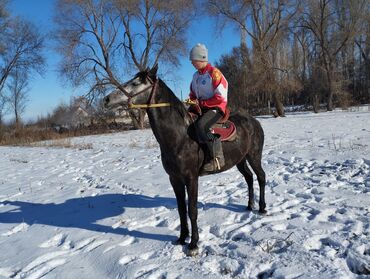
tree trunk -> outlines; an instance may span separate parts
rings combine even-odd
[[[242,80],[241,82],[242,88],[241,88],[243,99],[244,102],[240,102],[245,106],[242,107],[248,111],[249,111],[249,101],[247,89],[247,84],[248,58],[248,52],[246,42],[246,33],[244,29],[241,29],[241,46],[240,44],[242,63],[242,71],[241,76]]]
[[[141,109],[135,110],[129,109],[129,115],[132,121],[132,123],[134,127],[134,129],[144,129],[144,124],[145,116],[146,112],[145,111]]]
[[[16,107],[14,111],[15,115],[15,124],[18,129],[19,127],[20,121],[18,111]]]
[[[333,92],[334,94],[333,78],[331,72],[327,72],[328,86],[327,104],[327,109],[328,111],[332,111],[333,109]]]
[[[273,94],[274,102],[277,114],[281,117],[285,117],[285,114],[284,107],[281,101],[280,94],[277,92],[276,92]]]
[[[144,125],[146,112],[145,110],[140,110],[139,113],[139,123],[140,129],[144,129]]]
[[[313,109],[314,113],[318,113],[319,111],[319,99],[317,93],[314,93],[312,100]]]

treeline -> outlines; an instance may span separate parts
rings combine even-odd
[[[370,2],[365,0],[345,1],[334,0],[302,1],[209,1],[213,14],[223,23],[232,23],[241,30],[241,46],[222,56],[217,65],[228,78],[230,85],[230,105],[235,108],[242,106],[253,112],[266,112],[270,103],[275,107],[275,113],[280,116],[284,115],[284,105],[296,106],[302,105],[317,112],[323,106],[329,111],[338,106],[345,107],[350,105],[370,102]]]

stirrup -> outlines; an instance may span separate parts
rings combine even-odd
[[[218,158],[216,158],[218,157],[214,158],[210,161],[206,163],[203,167],[204,170],[209,171],[217,171],[221,170],[221,166]],[[213,169],[210,169],[211,168]]]
[[[215,162],[214,162],[216,165],[216,170],[221,170],[221,166],[220,165],[219,160],[217,157],[215,158],[214,159]]]
[[[205,171],[212,172],[216,170],[217,170],[217,166],[213,158],[212,160],[208,162],[205,164],[204,164],[203,168]]]

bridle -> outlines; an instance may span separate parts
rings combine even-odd
[[[158,84],[158,80],[157,78],[154,82],[148,75],[145,79],[149,81],[149,86],[136,93],[132,95],[131,95],[125,90],[123,90],[123,92],[127,97],[128,95],[128,108],[130,109],[134,109],[139,108],[137,109],[153,108],[164,107],[172,105],[169,103],[154,103],[154,98],[157,91]],[[150,87],[152,88],[148,100],[146,104],[133,104],[131,100],[132,98],[141,94],[147,91]]]

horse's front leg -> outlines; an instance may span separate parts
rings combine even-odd
[[[191,241],[188,247],[189,248],[188,253],[189,256],[193,256],[197,254],[198,252],[198,248],[197,244],[199,240],[198,228],[197,224],[198,210],[197,206],[198,198],[198,177],[193,177],[195,178],[188,179],[187,184],[186,182],[188,197],[188,205],[189,217],[191,221],[191,228],[192,232],[191,237]]]
[[[187,211],[186,207],[185,190],[185,185],[182,181],[182,180],[174,176],[170,176],[170,181],[172,186],[175,193],[176,198],[177,202],[178,210],[180,218],[180,223],[181,229],[180,236],[176,243],[177,244],[185,245],[186,244],[185,240],[189,235],[189,231],[187,221]]]

